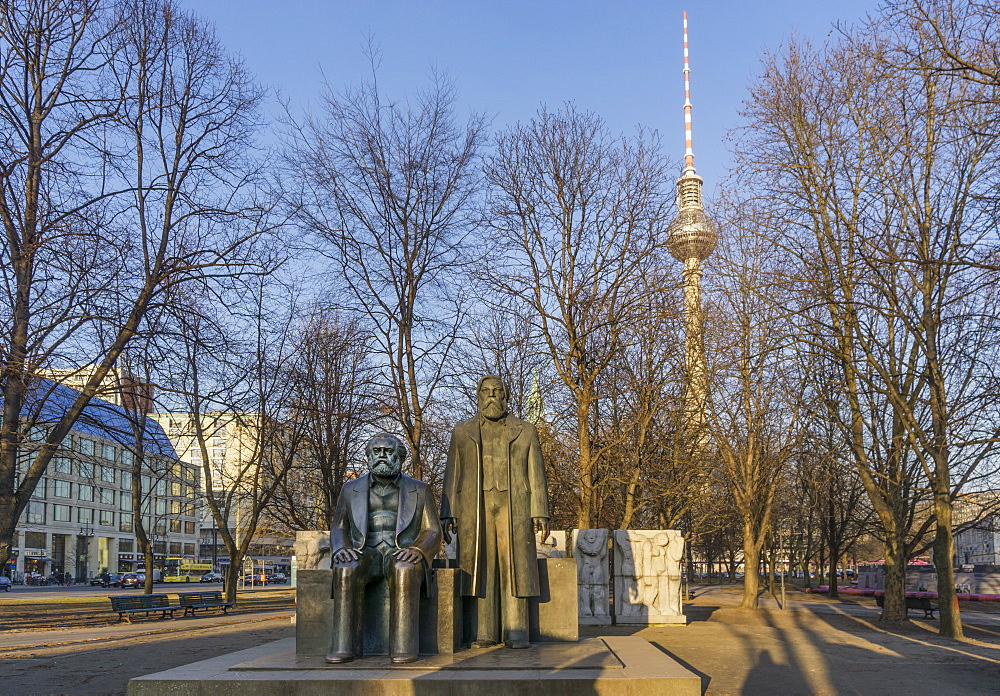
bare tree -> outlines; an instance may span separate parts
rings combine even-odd
[[[754,131],[747,141],[755,153],[743,170],[775,214],[766,233],[798,258],[797,280],[811,303],[803,331],[836,371],[837,417],[869,498],[883,528],[886,547],[887,595],[882,618],[904,620],[903,588],[907,555],[922,547],[922,529],[933,525],[942,610],[941,635],[961,638],[961,624],[954,596],[951,506],[957,492],[983,475],[997,442],[994,392],[997,315],[990,303],[996,278],[981,262],[993,249],[997,231],[991,193],[996,181],[998,153],[992,110],[974,92],[980,85],[931,68],[902,68],[881,24],[875,23],[822,52],[793,44],[781,57],[772,57],[748,107]],[[933,495],[933,520],[916,522],[913,511],[926,491]],[[909,34],[909,45],[917,52],[929,50],[920,34]]]
[[[305,430],[302,445],[287,476],[280,480],[267,515],[271,524],[284,531],[297,530],[329,529],[337,498],[343,485],[355,472],[363,469],[361,443],[363,430],[372,428],[381,416],[378,406],[384,399],[373,387],[376,370],[370,358],[371,338],[360,329],[358,320],[347,321],[321,307],[316,307],[306,313],[294,338],[295,344],[289,365],[279,368],[291,385],[288,418]]]
[[[788,465],[798,451],[809,424],[809,394],[801,374],[795,369],[794,326],[787,303],[789,292],[773,282],[783,262],[772,245],[757,235],[738,232],[739,228],[754,228],[754,214],[733,215],[737,223],[717,252],[713,270],[716,343],[713,347],[712,395],[708,428],[718,457],[721,481],[731,495],[733,506],[742,526],[745,573],[742,608],[757,609],[761,552],[772,538],[777,499]]]
[[[600,118],[569,105],[559,112],[541,111],[530,123],[516,125],[497,137],[495,154],[487,161],[494,247],[482,274],[500,297],[512,298],[521,317],[530,322],[543,341],[545,352],[567,395],[573,442],[571,459],[577,463],[568,490],[575,500],[577,525],[584,529],[597,522],[601,462],[615,442],[594,439],[595,406],[601,396],[602,380],[614,356],[635,340],[635,319],[647,311],[665,260],[664,231],[672,200],[667,183],[671,180],[655,140],[642,133],[631,139],[613,138]]]
[[[476,199],[481,186],[477,163],[486,121],[474,115],[462,126],[455,117],[455,90],[447,80],[435,75],[430,86],[404,103],[388,102],[375,81],[338,91],[327,85],[321,113],[293,126],[287,159],[293,177],[300,183],[295,208],[299,223],[320,241],[319,249],[333,265],[337,282],[345,286],[346,307],[365,316],[384,366],[383,385],[392,398],[387,406],[410,445],[409,467],[416,478],[424,477],[423,440],[426,410],[444,379],[463,313],[458,273],[476,247],[472,233],[477,222]]]
[[[176,288],[192,279],[242,271],[244,251],[261,230],[239,218],[256,205],[246,199],[248,153],[260,92],[248,79],[240,64],[227,56],[206,26],[165,1],[107,3],[96,0],[25,0],[0,4],[0,220],[4,227],[2,275],[4,286],[2,368],[0,379],[4,413],[0,434],[0,564],[9,559],[14,526],[54,452],[131,341],[146,330],[145,318],[158,303],[169,303]],[[96,368],[74,404],[49,429],[49,437],[15,486],[16,450],[33,416],[23,411],[30,377],[43,368],[94,364]]]

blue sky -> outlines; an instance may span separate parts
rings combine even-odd
[[[689,10],[696,165],[710,193],[725,175],[730,161],[725,134],[736,125],[748,79],[757,69],[762,51],[776,48],[792,34],[821,44],[836,21],[855,22],[879,6],[875,0],[738,2],[734,0],[601,2],[590,0],[481,1],[289,0],[282,2],[250,0],[181,0],[186,6],[214,23],[225,46],[242,55],[260,82],[277,88],[297,107],[305,107],[319,94],[323,74],[334,86],[366,79],[371,72],[361,49],[370,31],[382,52],[379,80],[391,98],[426,85],[431,66],[449,75],[458,87],[461,110],[491,114],[494,130],[531,117],[542,103],[555,108],[568,99],[603,116],[615,132],[630,131],[638,124],[661,131],[669,151],[679,162],[683,154],[682,10]]]

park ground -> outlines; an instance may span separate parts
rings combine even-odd
[[[916,617],[901,625],[881,625],[873,600],[861,597],[831,599],[790,589],[784,610],[779,599],[763,594],[759,612],[738,610],[741,588],[727,585],[695,586],[694,597],[685,607],[691,623],[682,627],[588,627],[582,631],[585,636],[635,634],[643,637],[702,677],[703,690],[709,694],[995,694],[1000,692],[1000,607],[963,603],[966,641],[937,638],[937,620]],[[131,625],[114,624],[105,598],[39,599],[23,596],[0,597],[0,692],[12,694],[124,694],[129,679],[295,635],[292,617],[293,591],[284,589],[241,596],[239,612],[227,617],[211,616],[166,621],[140,620]]]

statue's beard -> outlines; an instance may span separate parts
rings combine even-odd
[[[506,413],[506,405],[496,399],[487,399],[481,406],[481,411],[484,416],[489,419],[494,420],[501,418]]]
[[[371,471],[374,475],[385,478],[393,478],[398,475],[401,471],[400,467],[396,464],[388,460],[381,459],[375,461],[371,467]]]

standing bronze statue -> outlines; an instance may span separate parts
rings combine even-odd
[[[457,424],[452,434],[445,474],[441,512],[445,541],[450,541],[452,532],[457,535],[463,595],[475,597],[475,634],[472,646],[478,648],[496,645],[501,637],[508,648],[529,648],[528,598],[540,594],[535,542],[535,531],[547,538],[549,533],[549,515],[545,472],[537,431],[533,425],[507,414],[508,393],[502,379],[491,375],[482,378],[477,385],[478,415]]]
[[[331,652],[326,659],[330,663],[346,663],[363,654],[363,602],[366,585],[384,578],[388,580],[390,605],[389,651],[392,663],[407,663],[418,659],[418,621],[421,584],[429,594],[431,561],[440,549],[442,533],[439,521],[435,515],[436,502],[428,484],[402,474],[401,469],[407,453],[404,444],[393,435],[383,434],[372,438],[365,449],[370,473],[344,484],[338,500],[330,535],[330,544],[333,575],[334,629]]]

